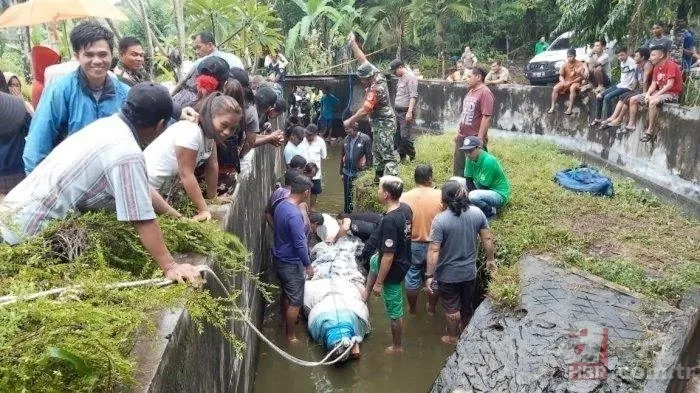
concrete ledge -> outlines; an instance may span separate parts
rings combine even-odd
[[[496,98],[493,119],[494,135],[505,136],[527,136],[547,139],[568,150],[580,152],[605,161],[626,172],[673,193],[698,210],[700,198],[700,108],[690,108],[668,103],[662,108],[657,124],[660,137],[655,143],[639,143],[646,123],[646,113],[642,113],[634,131],[623,135],[616,135],[614,128],[602,131],[588,125],[593,118],[594,102],[592,95],[586,95],[575,103],[573,114],[569,116],[564,115],[564,98],[559,101],[556,114],[546,114],[550,104],[551,87],[503,85],[491,88]],[[431,131],[455,130],[458,125],[462,102],[467,89],[464,85],[437,81],[420,81],[419,86],[419,100],[416,126]]]
[[[217,330],[210,326],[204,326],[200,334],[187,312],[181,309],[159,311],[153,315],[156,328],[155,336],[147,334],[139,338],[131,354],[137,363],[135,379],[136,385],[133,391],[155,393],[186,392],[199,392],[206,393],[225,392],[244,393],[252,391],[258,340],[254,333],[242,323],[231,323],[230,330],[246,344],[245,355],[241,358],[237,358],[234,350]],[[240,174],[234,191],[232,205],[213,208],[213,215],[224,229],[237,235],[250,251],[250,269],[254,274],[265,270],[269,259],[269,235],[265,229],[264,212],[266,200],[282,167],[281,156],[278,149],[269,147],[255,149],[248,158],[250,162],[247,172]],[[252,283],[237,277],[230,283],[226,283],[230,289],[240,289],[239,306],[248,312],[252,320],[259,325],[262,319],[262,298]],[[205,257],[198,255],[175,256],[178,260],[196,264],[210,264]]]

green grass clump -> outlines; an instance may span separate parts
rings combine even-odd
[[[681,213],[678,208],[662,201],[633,181],[615,174],[605,173],[613,179],[616,194],[613,199],[573,193],[558,186],[552,179],[558,170],[581,165],[576,158],[562,152],[552,143],[541,141],[493,138],[489,146],[490,152],[500,160],[511,182],[512,198],[491,225],[496,240],[497,258],[501,267],[489,285],[489,296],[499,305],[514,307],[519,299],[519,273],[516,264],[524,254],[544,255],[580,268],[646,295],[676,303],[689,288],[700,285],[700,222]],[[417,158],[413,163],[400,166],[400,176],[405,182],[406,191],[414,186],[413,172],[417,164],[429,163],[434,167],[435,184],[439,186],[452,175],[453,135],[423,136],[417,140]],[[382,210],[375,198],[373,173],[366,173],[358,179],[358,209]]]
[[[160,271],[143,248],[135,231],[129,223],[118,222],[112,213],[98,212],[54,222],[42,233],[17,246],[0,245],[0,295],[31,293],[57,287],[81,285],[81,290],[69,292],[57,297],[17,303],[0,308],[0,392],[69,392],[113,391],[133,382],[134,362],[129,356],[138,335],[155,331],[149,315],[155,311],[175,307],[186,307],[200,329],[206,322],[219,329],[239,352],[243,349],[243,344],[230,334],[230,317],[243,315],[235,301],[236,293],[229,299],[214,299],[207,290],[202,291],[179,285],[162,288],[143,288],[123,290],[106,290],[102,286],[111,283],[161,277]],[[207,256],[215,261],[222,280],[230,280],[234,274],[241,273],[253,279],[246,265],[247,251],[238,238],[220,230],[215,223],[196,223],[192,221],[159,218],[169,250],[174,253],[194,252]]]

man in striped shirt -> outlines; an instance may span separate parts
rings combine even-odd
[[[167,119],[174,113],[172,100],[166,88],[150,82],[145,82],[132,87],[120,112],[112,116],[97,120],[61,143],[18,185],[12,190],[0,204],[0,239],[10,244],[15,244],[40,232],[50,220],[64,218],[71,212],[80,212],[102,209],[115,211],[118,220],[132,222],[144,247],[158,264],[168,278],[179,281],[197,281],[199,274],[192,265],[175,263],[164,242],[162,233],[155,219],[157,213],[172,213],[157,193],[150,190],[142,148],[164,130]]]

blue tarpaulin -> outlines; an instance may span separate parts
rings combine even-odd
[[[585,166],[558,171],[555,176],[554,181],[564,188],[572,191],[601,196],[614,196],[614,188],[611,179],[603,175],[595,169]]]

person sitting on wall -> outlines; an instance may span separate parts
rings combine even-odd
[[[567,50],[567,60],[561,67],[559,74],[559,81],[554,87],[552,91],[551,102],[551,106],[548,112],[550,114],[554,113],[556,101],[560,95],[569,94],[569,104],[567,110],[563,113],[570,116],[573,112],[573,106],[577,95],[580,90],[581,85],[587,76],[587,69],[584,63],[576,59],[576,51],[573,47]]]
[[[166,87],[149,82],[145,82],[132,87],[119,113],[93,122],[59,145],[18,185],[12,190],[0,204],[0,216],[8,218],[0,226],[0,238],[10,244],[16,244],[38,233],[52,220],[65,218],[73,211],[80,213],[92,210],[105,209],[116,212],[117,220],[130,222],[134,226],[143,246],[160,267],[167,278],[178,281],[199,282],[199,273],[193,265],[176,263],[165,245],[162,232],[156,220],[156,213],[167,213],[167,204],[160,198],[151,198],[155,194],[149,186],[142,148],[161,133],[173,113],[178,117]]]
[[[668,59],[666,48],[661,46],[651,48],[650,59],[654,66],[651,83],[646,93],[635,96],[630,99],[630,109],[629,122],[625,128],[631,131],[636,128],[637,113],[640,106],[649,105],[648,125],[640,141],[643,142],[654,142],[657,136],[654,128],[660,105],[664,103],[677,103],[683,88],[682,73],[678,64]]]
[[[509,181],[503,170],[502,166],[496,158],[481,148],[481,140],[476,137],[468,137],[465,140],[461,150],[465,152],[467,158],[463,176],[467,179],[467,186],[469,191],[468,198],[471,203],[482,210],[488,219],[496,215],[498,210],[502,208],[509,200],[511,190]]]
[[[233,98],[217,92],[201,99],[195,108],[200,115],[198,123],[183,121],[173,124],[146,148],[144,152],[149,182],[161,195],[168,195],[179,183],[197,209],[197,214],[192,218],[198,221],[206,221],[212,218],[205,199],[195,175],[195,168],[204,165],[207,199],[217,199],[218,165],[217,151],[215,144],[220,143],[231,135],[231,130],[237,127],[243,114],[241,108]],[[227,199],[219,199],[219,202],[231,202]]]
[[[495,61],[491,66],[490,70],[485,79],[484,82],[487,85],[492,85],[505,84],[509,83],[510,76],[507,68],[502,66],[501,61]]]
[[[456,65],[456,71],[449,75],[446,79],[447,81],[454,82],[466,82],[468,78],[468,71],[466,70],[462,61],[458,61]]]

